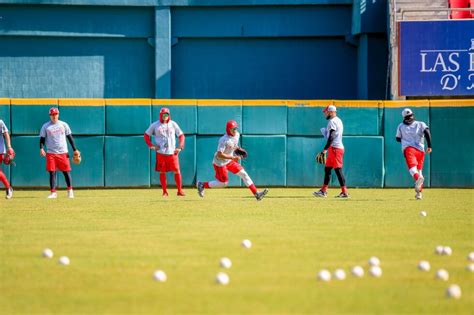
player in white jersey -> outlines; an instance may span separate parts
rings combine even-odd
[[[67,187],[67,192],[68,198],[74,198],[71,176],[71,167],[69,159],[68,148],[66,138],[74,150],[74,154],[80,156],[80,152],[76,148],[70,127],[67,123],[59,120],[59,110],[53,107],[49,111],[50,121],[43,125],[40,132],[40,156],[46,157],[46,169],[49,173],[50,185],[51,192],[47,199],[57,199],[56,171],[60,171],[63,172]],[[47,151],[43,148],[46,144]]]
[[[396,137],[396,141],[401,143],[403,152],[409,171],[415,182],[415,199],[422,199],[422,194],[424,179],[422,172],[425,154],[424,139],[426,138],[427,145],[428,147],[426,151],[428,154],[432,152],[431,141],[431,135],[428,126],[423,121],[416,121],[413,113],[409,108],[405,108],[402,112],[403,121],[397,128]]]
[[[145,141],[150,149],[156,152],[156,160],[155,171],[160,173],[160,181],[162,188],[164,197],[168,196],[167,187],[166,172],[174,172],[174,176],[178,192],[177,193],[178,196],[186,196],[182,188],[182,179],[180,171],[179,158],[179,153],[184,149],[185,137],[179,126],[175,121],[171,120],[169,108],[162,108],[160,111],[160,116],[159,120],[151,124],[145,132],[144,137]],[[178,137],[179,143],[178,149],[176,147],[176,136]],[[151,138],[153,135],[154,137],[155,144],[153,144]]]
[[[327,197],[327,189],[330,181],[331,171],[333,167],[338,179],[342,190],[340,194],[335,197],[340,198],[350,198],[346,186],[344,176],[342,172],[344,151],[344,147],[342,142],[343,130],[343,124],[341,119],[337,115],[337,110],[334,105],[330,105],[323,110],[324,113],[328,122],[327,128],[321,128],[324,137],[328,140],[322,152],[325,155],[327,151],[327,158],[325,166],[324,184],[320,190],[312,194],[316,197]]]
[[[13,195],[13,190],[6,176],[3,172],[1,166],[4,161],[7,160],[6,157],[11,158],[9,157],[14,157],[15,153],[11,145],[11,140],[9,134],[8,129],[4,122],[0,119],[0,130],[1,134],[0,139],[0,180],[3,184],[5,188],[6,192],[6,199],[11,199]]]
[[[254,195],[258,201],[262,200],[268,192],[268,189],[264,189],[263,191],[259,192],[250,177],[242,166],[238,162],[241,158],[233,153],[238,147],[240,135],[238,131],[238,125],[236,121],[231,120],[226,123],[226,134],[219,139],[218,147],[213,160],[213,164],[215,171],[215,177],[217,180],[206,182],[202,182],[198,181],[197,184],[198,193],[200,197],[204,197],[204,189],[226,187],[228,183],[228,171],[239,176]]]

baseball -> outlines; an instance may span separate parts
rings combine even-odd
[[[48,248],[47,248],[43,250],[43,254],[42,252],[43,257],[48,258],[52,258],[54,255],[52,250]]]

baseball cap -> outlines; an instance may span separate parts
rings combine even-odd
[[[59,112],[58,108],[52,107],[51,109],[50,107],[49,114],[50,115],[55,115],[59,114]]]
[[[325,113],[329,111],[329,112],[332,111],[336,112],[337,111],[336,106],[332,105],[330,105],[326,107],[323,111]]]
[[[405,118],[405,117],[413,114],[412,110],[408,108],[405,108],[402,112],[402,117]]]

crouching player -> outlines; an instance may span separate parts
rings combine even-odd
[[[426,138],[427,145],[428,147],[426,151],[428,154],[432,152],[431,143],[431,135],[428,126],[423,121],[416,121],[413,113],[409,108],[405,108],[402,112],[403,122],[398,126],[396,134],[396,141],[401,143],[402,149],[409,171],[415,182],[415,191],[416,193],[415,198],[419,200],[422,199],[422,194],[424,178],[422,172],[425,154],[424,147],[424,139]]]
[[[3,162],[7,165],[6,159],[8,155],[8,158],[14,157],[15,154],[13,149],[11,146],[10,136],[9,135],[8,130],[4,122],[0,119],[0,133],[1,131],[0,140],[0,180],[3,184],[5,188],[6,192],[6,199],[11,199],[13,196],[13,190],[5,174],[2,172],[1,165]]]
[[[200,197],[204,197],[204,189],[226,187],[228,183],[228,171],[240,177],[248,188],[249,188],[258,201],[262,200],[268,192],[268,189],[264,189],[263,191],[259,192],[254,184],[252,180],[242,166],[237,162],[240,160],[240,156],[234,154],[234,151],[240,147],[238,146],[240,135],[238,131],[238,125],[236,121],[231,120],[226,123],[226,134],[221,137],[218,143],[218,147],[213,160],[213,164],[215,172],[215,176],[217,180],[206,182],[202,182],[198,181],[197,184],[198,193]]]

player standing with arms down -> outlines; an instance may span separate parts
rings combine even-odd
[[[2,172],[1,165],[4,161],[6,156],[8,155],[8,158],[14,157],[15,153],[11,145],[11,142],[7,127],[4,122],[0,119],[0,130],[1,134],[0,139],[0,180],[3,184],[6,190],[6,199],[11,199],[13,196],[13,190],[8,181],[5,174]]]
[[[234,153],[239,147],[238,145],[240,136],[238,129],[237,121],[231,120],[226,123],[226,134],[219,139],[217,151],[214,156],[213,163],[216,180],[208,182],[202,182],[198,181],[197,184],[198,193],[200,197],[204,197],[204,189],[226,187],[228,183],[228,171],[240,177],[248,188],[249,188],[258,201],[262,200],[269,190],[265,189],[259,193],[252,180],[242,166],[237,162],[242,158]]]
[[[162,188],[164,197],[168,197],[167,187],[166,172],[174,172],[174,177],[178,191],[177,196],[186,196],[182,188],[182,179],[180,171],[179,158],[179,153],[184,149],[185,137],[177,122],[171,120],[169,108],[162,108],[160,111],[159,121],[152,123],[145,132],[144,137],[145,141],[150,149],[156,152],[156,160],[155,171],[160,173],[160,181]],[[178,136],[179,142],[179,146],[177,149],[175,136]],[[155,146],[151,140],[151,136],[154,136]]]
[[[73,188],[72,190],[71,168],[66,137],[74,151],[74,157],[80,157],[80,151],[78,151],[75,145],[71,130],[67,123],[59,120],[59,109],[54,107],[49,110],[50,121],[43,125],[40,132],[40,156],[46,157],[46,169],[49,173],[50,183],[50,195],[46,198],[51,199],[57,199],[56,170],[63,172],[67,187],[67,194],[68,198],[74,198]],[[44,145],[46,145],[47,151],[44,150]]]
[[[425,154],[424,147],[424,139],[426,138],[427,145],[428,147],[426,153],[432,153],[431,140],[431,135],[428,126],[423,121],[416,121],[413,113],[409,108],[405,108],[402,112],[403,122],[397,127],[396,138],[396,142],[401,142],[403,154],[411,176],[412,176],[415,182],[415,191],[416,193],[415,198],[419,200],[422,199],[422,194],[424,178],[422,172]]]
[[[344,152],[344,147],[342,142],[343,130],[343,124],[341,119],[337,115],[337,108],[333,105],[331,105],[322,110],[328,121],[327,129],[322,128],[321,130],[325,138],[327,138],[327,142],[323,150],[320,154],[324,155],[328,152],[325,168],[324,183],[322,187],[319,191],[312,193],[316,197],[327,197],[327,190],[330,180],[331,171],[333,168],[337,176],[342,190],[340,194],[335,197],[340,198],[350,198],[346,186],[344,176],[342,172]]]

